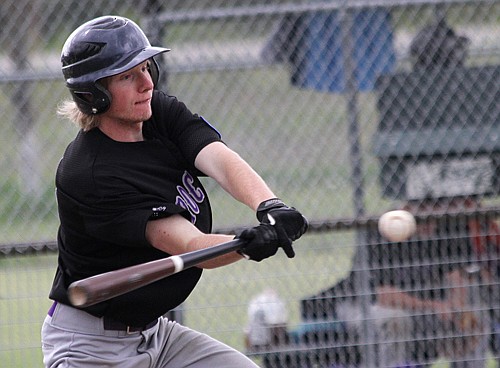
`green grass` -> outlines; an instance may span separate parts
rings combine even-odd
[[[56,261],[56,256],[52,254],[39,254],[35,256],[12,256],[0,258],[0,360],[2,366],[11,368],[42,367],[42,358],[40,346],[40,327],[50,305],[50,302],[47,297],[54,273]]]

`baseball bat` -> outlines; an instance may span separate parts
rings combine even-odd
[[[69,299],[73,306],[84,308],[126,293],[137,289],[206,261],[239,249],[247,243],[243,240],[239,239],[236,239],[207,248],[148,262],[101,274],[77,281],[73,282],[69,287],[68,294]]]

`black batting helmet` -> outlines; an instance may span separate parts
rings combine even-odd
[[[158,80],[158,66],[153,57],[159,54],[171,50],[160,47],[153,47],[139,26],[129,19],[117,16],[103,16],[87,22],[76,29],[68,38],[63,47],[61,56],[62,70],[73,99],[81,111],[87,114],[97,114],[105,112],[109,108],[111,101],[111,97],[108,91],[97,80],[118,74],[130,69],[151,58],[150,72],[155,85]]]

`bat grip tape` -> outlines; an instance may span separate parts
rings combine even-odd
[[[171,256],[170,258],[174,265],[174,273],[177,273],[183,270],[184,268],[184,260],[179,256]]]

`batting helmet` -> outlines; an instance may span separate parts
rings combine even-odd
[[[153,57],[159,54],[171,50],[160,47],[152,47],[144,33],[137,24],[126,18],[115,16],[103,16],[87,22],[76,29],[68,38],[63,47],[61,57],[63,75],[73,98],[79,109],[86,114],[99,114],[104,112],[109,108],[111,101],[111,96],[104,86],[97,82],[101,79],[118,74],[128,70],[151,58],[150,72],[155,85],[158,80],[158,65]]]

